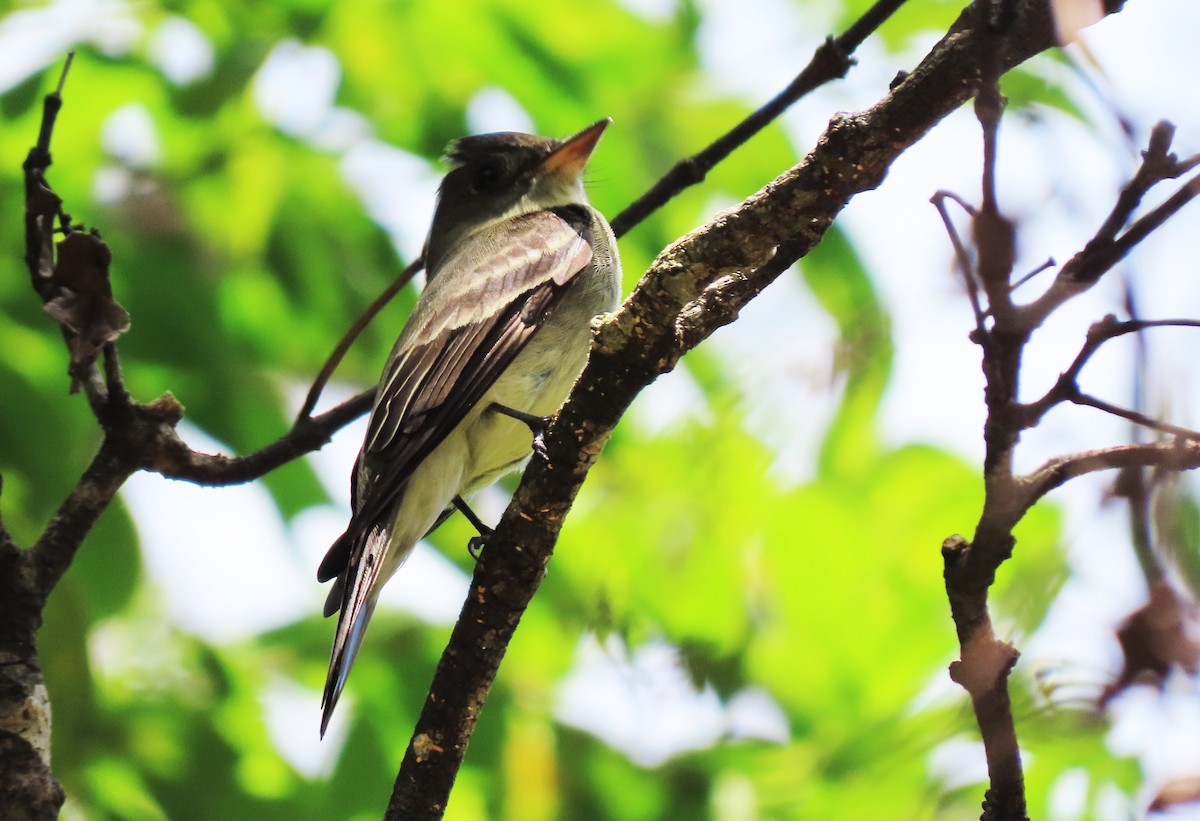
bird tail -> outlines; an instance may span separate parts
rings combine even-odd
[[[361,552],[351,550],[351,561],[339,577],[334,589],[341,591],[340,611],[322,703],[321,737],[324,736],[335,706],[342,691],[374,610],[381,586],[377,582],[384,554],[391,536],[385,528],[372,528],[366,535]]]

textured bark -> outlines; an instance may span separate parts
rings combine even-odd
[[[35,636],[40,624],[44,597],[36,592],[36,572],[27,552],[20,549],[0,532],[0,774],[0,821],[28,821],[57,818],[65,794],[50,770],[50,706],[36,654]]]
[[[550,461],[532,461],[515,496],[477,566],[468,598],[442,659],[396,781],[386,818],[412,820],[441,818],[465,750],[508,643],[543,576],[562,523],[582,483],[620,417],[643,388],[666,371],[720,322],[697,322],[692,310],[698,306],[733,316],[758,289],[744,289],[743,299],[704,300],[713,288],[725,292],[728,282],[753,281],[771,270],[770,260],[782,246],[793,259],[812,249],[852,196],[880,185],[893,160],[971,96],[976,87],[984,38],[990,36],[982,17],[987,7],[977,4],[968,8],[919,66],[874,107],[859,114],[834,117],[810,156],[754,195],[664,250],[621,308],[599,326],[588,365],[546,437]],[[1024,0],[1015,4],[1017,16],[1007,39],[993,52],[1005,70],[1054,45],[1054,27],[1046,0]]]

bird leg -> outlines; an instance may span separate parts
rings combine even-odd
[[[553,416],[540,416],[522,411],[497,403],[492,403],[489,409],[510,417],[525,424],[529,428],[533,435],[532,447],[534,452],[545,461],[549,460],[548,453],[544,437]]]
[[[454,497],[453,504],[468,520],[478,530],[478,535],[470,539],[468,543],[468,552],[474,559],[479,560],[479,554],[487,540],[495,530],[486,525],[470,507],[460,495]]]

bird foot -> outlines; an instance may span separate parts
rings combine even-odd
[[[533,435],[532,442],[532,448],[534,453],[545,462],[549,462],[549,456],[545,438],[546,432],[553,417],[549,416],[541,416],[520,411],[497,403],[492,403],[491,409],[523,423],[528,427]]]
[[[471,538],[468,542],[468,552],[471,557],[477,561],[479,560],[481,552],[494,531],[492,528],[485,528],[486,532],[481,531],[478,535]]]
[[[470,539],[468,543],[468,551],[472,558],[478,561],[480,552],[495,530],[483,523],[461,496],[456,496],[453,501],[453,505],[461,512],[478,531],[478,535]]]

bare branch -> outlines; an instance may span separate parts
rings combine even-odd
[[[977,213],[975,208],[953,192],[945,191],[938,191],[931,197],[930,201],[938,211],[951,242],[974,315],[976,331],[981,342],[986,334],[985,320],[986,314],[979,300],[979,286],[975,276],[970,254],[958,233],[945,205],[946,200],[952,200],[973,216]]]
[[[1123,188],[1109,215],[1096,233],[1095,240],[1101,242],[1112,242],[1127,223],[1147,192],[1156,184],[1167,179],[1174,179],[1186,171],[1170,151],[1175,132],[1175,126],[1167,121],[1160,121],[1152,128],[1146,151],[1142,152],[1143,161],[1132,179]]]
[[[1169,219],[1200,193],[1200,176],[1195,176],[1161,204],[1133,223],[1125,233],[1111,243],[1110,248],[1088,255],[1086,247],[1075,270],[1070,270],[1071,260],[1063,268],[1081,281],[1096,280]]]
[[[1106,342],[1124,335],[1158,327],[1200,327],[1200,320],[1186,319],[1140,320],[1119,321],[1111,314],[1091,325],[1084,344],[1072,363],[1045,395],[1034,402],[1021,406],[1017,415],[1021,428],[1025,429],[1036,425],[1051,408],[1063,402],[1072,401],[1079,395],[1078,378],[1083,368],[1099,348]]]
[[[1026,510],[1048,493],[1071,479],[1098,471],[1136,467],[1152,467],[1176,471],[1200,469],[1200,442],[1183,440],[1147,443],[1127,444],[1086,451],[1055,458],[1022,479],[1021,483],[1028,494],[1022,502]]]
[[[1092,407],[1118,417],[1122,418],[1149,429],[1170,434],[1192,440],[1200,440],[1200,432],[1155,419],[1143,413],[1118,406],[1093,396],[1078,391],[1068,397],[1068,401],[1074,404]]]
[[[626,208],[610,222],[618,239],[683,190],[704,180],[709,171],[752,137],[775,120],[794,103],[820,86],[835,79],[844,77],[854,62],[851,56],[861,43],[904,4],[905,0],[876,0],[875,4],[837,38],[829,38],[817,48],[809,63],[782,92],[699,153],[680,161],[645,194]]]
[[[104,385],[105,411],[114,416],[121,416],[126,415],[130,412],[133,402],[124,384],[122,371],[117,346],[110,342],[104,346]]]
[[[951,612],[960,644],[960,660],[950,665],[950,677],[969,693],[983,742],[989,777],[982,821],[1028,821],[1023,768],[1008,689],[1008,678],[1019,656],[1014,647],[995,638],[988,610],[988,593],[996,568],[1010,556],[1013,544],[1005,502],[1011,485],[1012,453],[1019,440],[1006,411],[1015,401],[1022,355],[1029,335],[1013,331],[1012,273],[1015,262],[1015,224],[1001,212],[995,189],[999,128],[1006,103],[999,90],[1003,49],[1018,14],[1015,0],[993,0],[972,6],[984,22],[979,55],[979,83],[974,104],[983,139],[981,205],[972,216],[971,228],[976,260],[975,279],[987,297],[987,311],[993,321],[991,330],[984,327],[976,304],[977,329],[971,338],[982,346],[987,414],[984,431],[986,449],[984,462],[985,502],[972,544],[960,538],[943,543],[944,579]],[[956,233],[943,214],[961,262],[966,257]],[[972,292],[973,303],[978,301],[978,290]]]
[[[1197,158],[1180,161],[1169,150],[1175,127],[1163,120],[1153,129],[1147,150],[1143,152],[1143,162],[1134,176],[1122,191],[1109,216],[1082,250],[1064,264],[1051,285],[1040,297],[1018,309],[1016,320],[1025,330],[1031,331],[1040,325],[1056,308],[1090,288],[1133,249],[1200,193],[1200,174],[1191,178],[1162,203],[1134,222],[1122,235],[1119,230],[1127,223],[1147,192],[1160,182],[1178,177],[1195,167]]]
[[[688,335],[676,333],[677,319],[717,281],[729,282],[717,291],[739,290],[735,277],[767,267],[781,244],[788,243],[787,256],[803,254],[818,242],[837,214],[854,195],[877,185],[894,159],[972,94],[981,35],[973,11],[965,12],[923,62],[869,112],[835,118],[806,160],[736,207],[664,250],[621,308],[599,326],[587,366],[545,437],[549,460],[532,460],[511,503],[477,563],[471,589],[436,673],[397,779],[386,818],[413,820],[440,818],[467,744],[507,646],[543,575],[564,519],[581,484],[622,414],[642,388],[676,364]],[[1002,44],[1001,66],[1008,68],[1053,45],[1053,26],[1046,5],[1036,0],[1021,0],[1013,34]]]
[[[318,450],[326,444],[335,432],[370,410],[376,392],[374,386],[319,416],[299,419],[288,433],[257,451],[243,456],[228,456],[199,453],[191,449],[170,429],[161,430],[160,436],[147,451],[141,467],[169,478],[184,480],[205,486],[225,486],[245,483],[260,478],[275,469],[305,454]]]
[[[1048,258],[1046,261],[1018,279],[1010,286],[1010,291],[1014,291],[1034,278],[1041,273],[1057,265],[1053,258]]]
[[[361,314],[339,342],[329,357],[311,386],[297,417],[297,426],[310,417],[325,386],[351,346],[365,328],[375,317],[412,279],[424,266],[424,257],[418,257],[405,268],[397,277]]]
[[[136,462],[118,440],[107,437],[90,465],[31,550],[30,556],[37,573],[37,589],[43,601],[59,582],[86,536],[126,480],[136,469]]]

